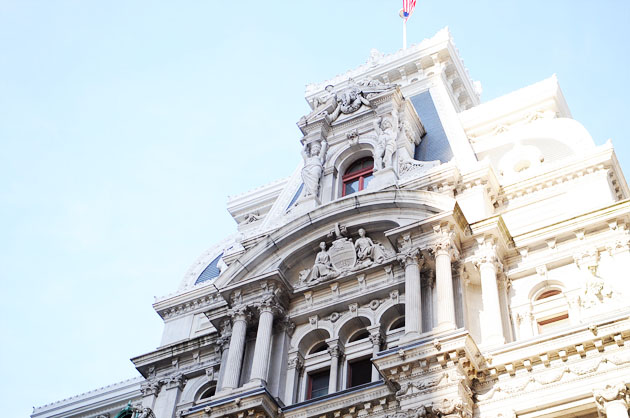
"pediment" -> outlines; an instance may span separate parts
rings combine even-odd
[[[452,213],[457,206],[456,201],[452,198],[438,193],[418,190],[387,190],[366,194],[346,197],[330,203],[301,216],[268,235],[234,261],[215,283],[219,291],[236,289],[261,279],[267,274],[277,272],[278,282],[282,282],[289,292],[306,289],[305,282],[310,280],[310,285],[318,285],[317,280],[327,274],[313,273],[313,267],[321,242],[325,242],[327,251],[334,246],[333,257],[330,263],[334,270],[329,278],[338,273],[338,277],[356,273],[360,270],[391,259],[395,255],[396,241],[392,241],[386,231],[399,229],[405,225],[416,224],[425,219],[434,219],[445,213]],[[361,244],[356,244],[360,236],[359,229],[364,229],[366,237],[377,247],[366,250],[369,256],[357,254]],[[345,227],[346,233],[335,234],[336,228]]]

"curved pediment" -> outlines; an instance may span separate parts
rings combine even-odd
[[[256,281],[258,277],[268,279],[272,278],[292,288],[297,284],[297,273],[313,262],[320,242],[332,243],[334,236],[326,238],[334,229],[336,224],[341,224],[348,229],[350,235],[356,237],[360,228],[365,229],[369,237],[383,246],[384,253],[390,257],[395,249],[384,236],[384,232],[455,210],[456,202],[453,198],[438,193],[418,190],[389,190],[365,194],[359,194],[340,199],[316,209],[293,220],[270,234],[245,252],[235,261],[228,268],[214,284],[221,290],[229,292],[242,285]]]

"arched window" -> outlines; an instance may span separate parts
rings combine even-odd
[[[367,157],[354,162],[346,171],[342,178],[343,183],[342,190],[342,196],[344,196],[363,190],[367,187],[370,181],[373,177],[373,169],[374,163],[372,157]]]
[[[389,330],[404,329],[405,325],[405,318],[404,316],[395,320],[391,325],[389,329]]]

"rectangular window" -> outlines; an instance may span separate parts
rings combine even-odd
[[[543,320],[538,320],[538,329],[540,334],[547,332],[551,330],[569,325],[569,318],[568,313],[564,313],[554,317]]]
[[[323,396],[328,394],[329,374],[329,370],[325,370],[323,371],[319,371],[308,375],[308,386],[307,390],[306,399],[312,399]]]
[[[371,382],[372,368],[372,364],[370,358],[363,359],[351,362],[348,366],[348,388],[354,387],[363,384]]]

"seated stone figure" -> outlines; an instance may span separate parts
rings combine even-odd
[[[385,251],[383,247],[380,243],[375,243],[368,237],[366,237],[365,229],[360,228],[358,232],[360,237],[355,242],[355,249],[357,252],[357,267],[364,267],[373,263],[382,263],[385,258]]]
[[[321,250],[317,255],[313,266],[311,270],[310,275],[306,283],[310,285],[324,281],[332,278],[338,276],[334,269],[331,262],[330,256],[327,251],[325,242],[321,242],[319,246]]]

